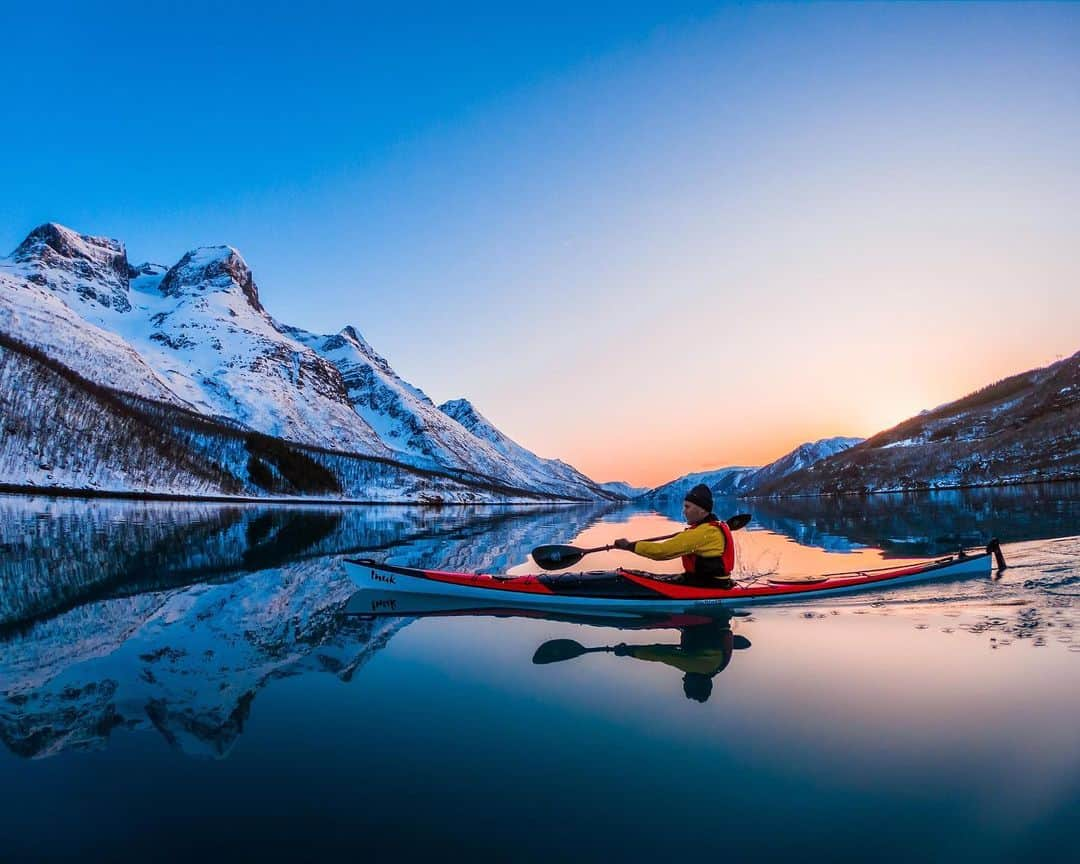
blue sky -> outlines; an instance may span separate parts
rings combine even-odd
[[[0,250],[10,251],[34,225],[51,220],[125,240],[132,258],[170,264],[195,245],[230,243],[248,259],[268,310],[281,320],[324,333],[353,323],[400,372],[439,401],[464,395],[501,428],[542,455],[563,457],[597,478],[660,482],[684,471],[764,461],[805,440],[826,435],[866,435],[997,378],[1080,349],[1080,270],[1074,248],[1080,232],[1080,7],[1065,5],[578,4],[507,12],[502,5],[412,7],[402,13],[345,4],[119,4],[56,4],[40,10],[5,3],[0,75],[7,95],[0,133]]]

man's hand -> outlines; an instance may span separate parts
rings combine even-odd
[[[635,545],[636,544],[624,538],[616,539],[613,544],[617,549],[628,551],[633,551]]]

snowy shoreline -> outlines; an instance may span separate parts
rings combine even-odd
[[[563,499],[449,500],[392,500],[325,498],[302,496],[278,496],[270,497],[213,495],[90,489],[58,486],[0,483],[0,495],[31,495],[58,498],[67,498],[177,501],[249,504],[276,504],[321,506],[379,506],[443,508],[448,507],[484,507],[501,506],[524,507],[572,507],[595,502],[585,500]],[[862,497],[975,489],[1005,488],[1047,484],[1080,482],[1080,475],[1068,475],[1059,477],[921,487],[903,487],[869,490],[760,496],[736,496],[738,500],[753,501]]]
[[[576,506],[595,502],[571,499],[521,499],[456,501],[355,499],[277,496],[273,497],[212,495],[199,495],[176,493],[105,490],[22,484],[0,483],[0,495],[31,495],[58,498],[67,498],[177,501],[252,504],[279,504],[325,506],[387,506],[443,508],[448,507],[482,507],[503,506],[526,507]]]

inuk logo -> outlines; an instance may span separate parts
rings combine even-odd
[[[388,574],[383,574],[373,570],[371,570],[371,580],[393,584],[395,583],[393,576]]]

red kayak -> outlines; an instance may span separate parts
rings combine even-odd
[[[346,573],[359,588],[459,599],[494,608],[517,606],[539,609],[640,613],[691,611],[717,607],[736,607],[878,591],[921,582],[989,575],[994,564],[1001,570],[1006,564],[996,539],[982,551],[957,555],[903,567],[835,574],[796,580],[759,579],[737,584],[731,588],[696,587],[665,577],[633,570],[513,576],[447,572],[390,565],[367,559],[345,559]]]

